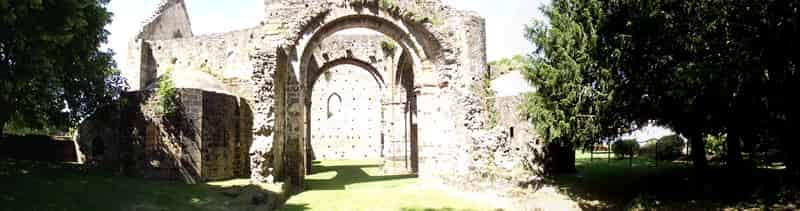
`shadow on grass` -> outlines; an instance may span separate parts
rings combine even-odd
[[[317,163],[312,167],[314,174],[320,174],[330,172],[335,172],[336,176],[330,179],[320,179],[306,178],[306,186],[308,190],[344,190],[349,185],[371,182],[388,181],[393,180],[414,178],[418,175],[398,175],[376,176],[370,176],[366,171],[365,173],[364,168],[376,168],[380,166],[376,165],[322,165],[321,163]]]
[[[262,206],[273,207],[283,203],[283,197],[276,193],[244,183],[238,186],[225,187],[202,184],[191,185],[176,181],[155,180],[113,175],[101,169],[88,169],[81,165],[11,160],[0,160],[0,186],[3,190],[0,194],[0,210],[239,210]],[[259,202],[254,202],[254,198],[258,198]]]
[[[579,172],[575,174],[560,175],[547,178],[547,183],[558,187],[586,210],[624,210],[634,208],[641,208],[649,210],[712,210],[728,208],[739,209],[755,208],[762,209],[792,210],[797,208],[800,197],[796,176],[789,175],[782,171],[765,169],[744,169],[736,171],[713,166],[701,174],[690,166],[672,163],[662,163],[656,168],[649,160],[634,159],[633,167],[629,167],[629,160],[597,160],[579,159],[576,163]]]

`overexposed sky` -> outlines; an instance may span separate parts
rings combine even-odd
[[[487,43],[487,54],[489,61],[518,54],[527,54],[533,51],[533,45],[524,38],[524,25],[529,23],[535,18],[539,19],[543,18],[539,9],[547,0],[441,0],[456,8],[477,12],[486,19]],[[186,1],[194,35],[231,31],[256,26],[263,16],[264,10],[264,0],[231,0],[227,1],[211,0],[186,0]],[[112,0],[109,6],[110,11],[114,13],[114,21],[107,28],[111,33],[107,47],[111,48],[117,53],[115,57],[120,67],[124,68],[129,40],[140,28],[145,20],[151,16],[160,0]]]

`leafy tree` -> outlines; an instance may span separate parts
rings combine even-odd
[[[3,129],[10,119],[16,124],[31,128],[38,128],[68,125],[76,122],[99,106],[111,101],[121,89],[123,84],[112,58],[112,52],[98,50],[101,44],[106,42],[108,33],[103,27],[110,22],[112,14],[105,8],[109,0],[0,0],[0,59],[0,111],[0,125]]]
[[[800,58],[797,39],[800,28],[800,3],[795,1],[725,0],[680,1],[672,0],[646,0],[584,1],[554,0],[545,13],[550,20],[549,24],[537,23],[529,29],[531,39],[539,48],[533,69],[528,76],[540,90],[530,97],[528,110],[536,122],[538,131],[549,141],[576,143],[590,143],[598,137],[612,137],[621,132],[651,122],[672,128],[688,138],[695,166],[702,170],[707,165],[705,135],[727,134],[725,141],[729,163],[735,166],[740,164],[742,147],[750,152],[757,146],[778,146],[789,154],[789,168],[800,169],[800,143],[791,139],[792,131],[799,129],[798,117],[800,104],[796,92],[800,86],[800,73],[797,69]]]
[[[494,79],[498,77],[511,71],[526,71],[531,69],[532,62],[530,57],[523,55],[518,54],[508,58],[504,58],[490,62],[489,64],[491,68],[491,75],[490,79]]]
[[[682,133],[690,140],[692,155],[695,165],[701,168],[707,165],[704,135],[727,134],[726,142],[730,164],[737,166],[741,159],[740,144],[743,140],[751,145],[764,142],[780,142],[786,150],[796,149],[797,143],[787,134],[796,128],[797,111],[796,94],[789,93],[796,88],[799,74],[796,65],[799,61],[797,51],[789,50],[798,47],[796,39],[800,25],[798,21],[798,3],[793,1],[773,1],[767,2],[755,0],[738,1],[728,0],[678,1],[668,0],[621,0],[608,4],[606,21],[601,28],[600,46],[620,46],[600,49],[607,55],[613,55],[620,63],[613,76],[619,82],[614,100],[623,108],[617,111],[630,122],[639,119],[653,119]]]
[[[549,23],[537,22],[527,27],[527,36],[537,47],[533,60],[533,65],[526,73],[527,78],[532,81],[537,91],[526,96],[525,106],[533,121],[538,132],[548,143],[571,147],[576,146],[591,147],[604,137],[624,133],[618,129],[626,127],[607,113],[612,108],[611,95],[615,82],[610,77],[610,69],[599,65],[597,59],[598,28],[604,20],[603,3],[595,0],[553,0],[551,5],[541,9],[549,19]],[[567,167],[564,169],[574,169],[574,163]]]

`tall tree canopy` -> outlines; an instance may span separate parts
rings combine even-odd
[[[101,44],[107,41],[108,32],[103,27],[110,22],[112,14],[105,8],[110,0],[0,0],[0,79],[0,128],[10,121],[34,128],[39,128],[49,125],[67,125],[74,123],[97,107],[112,100],[121,87],[121,81],[112,58],[112,52],[99,50]]]
[[[706,164],[703,137],[708,134],[728,133],[729,163],[738,164],[740,159],[740,140],[752,144],[756,142],[763,146],[783,144],[788,154],[798,154],[790,151],[798,146],[787,133],[795,124],[798,107],[793,99],[800,95],[785,91],[797,88],[798,74],[796,65],[799,61],[797,51],[791,49],[798,47],[796,38],[800,27],[798,8],[800,3],[795,1],[723,0],[681,1],[669,0],[622,0],[610,2],[607,6],[607,16],[600,33],[603,41],[611,41],[620,36],[628,38],[617,42],[607,42],[599,45],[607,46],[620,44],[620,48],[602,53],[610,56],[615,51],[621,52],[620,63],[614,74],[620,83],[615,100],[624,107],[616,112],[631,114],[620,116],[653,119],[682,133],[690,139],[692,147],[692,156],[696,166],[703,168]]]
[[[536,22],[528,28],[528,37],[537,47],[533,60],[533,67],[528,70],[526,75],[537,88],[536,92],[526,96],[526,109],[535,123],[535,127],[547,142],[568,147],[593,144],[608,133],[613,132],[612,128],[623,128],[606,115],[610,105],[610,92],[615,83],[610,77],[610,69],[600,66],[596,58],[598,38],[598,28],[603,20],[603,6],[600,1],[590,0],[554,0],[551,5],[542,9],[550,23]]]
[[[530,78],[540,90],[529,98],[529,110],[541,134],[551,142],[592,143],[597,136],[612,137],[647,122],[654,121],[678,131],[691,140],[694,164],[701,168],[706,166],[704,135],[726,134],[730,163],[739,163],[741,142],[751,150],[756,146],[778,148],[790,157],[790,168],[798,169],[798,141],[792,141],[791,132],[800,129],[797,122],[800,105],[797,100],[800,77],[797,66],[800,61],[797,36],[800,29],[800,1],[730,0],[710,0],[690,1],[668,0],[617,0],[600,2],[592,0],[552,0],[552,6],[543,9],[550,20],[549,24],[537,23],[528,28],[532,41],[539,47]],[[581,117],[592,117],[588,122]]]

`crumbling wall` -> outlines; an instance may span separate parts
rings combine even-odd
[[[510,96],[508,97],[499,97],[495,98],[494,108],[496,109],[497,119],[497,127],[509,134],[509,137],[512,141],[520,143],[525,142],[537,142],[537,137],[533,134],[534,130],[533,124],[530,122],[528,114],[527,116],[522,108],[523,96]]]
[[[414,38],[398,40],[404,46],[414,48],[416,58],[414,76],[418,104],[413,108],[417,122],[410,127],[417,127],[418,143],[408,143],[411,153],[418,149],[419,175],[427,181],[438,181],[450,184],[463,184],[463,178],[471,172],[467,167],[472,161],[468,152],[475,134],[485,128],[486,119],[482,113],[481,102],[474,91],[479,77],[486,68],[484,20],[475,14],[453,9],[436,1],[398,1],[396,5],[380,5],[378,1],[315,0],[311,1],[266,1],[267,14],[264,20],[264,28],[275,30],[283,39],[277,40],[292,64],[300,63],[300,67],[291,64],[288,79],[301,80],[304,75],[302,64],[303,45],[317,34],[325,35],[336,31],[325,31],[327,24],[342,24],[338,27],[363,27],[379,30],[393,37],[410,36]],[[298,125],[302,125],[304,117],[302,113],[291,112],[293,106],[302,105],[304,100],[301,96],[305,88],[292,86],[293,80],[276,83],[287,87],[286,100],[278,100],[277,104],[288,106],[286,116],[280,117],[288,120],[286,142],[290,154],[295,147],[294,142],[303,142],[302,130],[295,130]],[[300,180],[302,176],[295,173],[304,171],[300,169],[287,168],[289,177]],[[302,154],[285,156],[286,165],[297,165],[290,161],[303,157],[302,152],[294,152]],[[409,33],[393,31],[391,24],[398,25]]]
[[[335,27],[326,29],[361,27],[375,29],[395,38],[402,37],[409,39],[394,40],[410,54],[413,82],[411,95],[391,100],[413,100],[416,104],[390,109],[407,110],[413,120],[408,127],[413,128],[415,140],[409,140],[398,147],[410,153],[400,160],[419,172],[425,182],[441,182],[462,189],[475,188],[471,185],[496,180],[473,176],[485,172],[479,166],[518,155],[505,155],[491,156],[495,161],[486,160],[482,153],[493,153],[520,146],[528,138],[523,125],[515,128],[513,142],[499,132],[487,132],[487,118],[477,93],[480,77],[486,70],[485,20],[474,13],[456,10],[437,1],[373,1],[333,0],[267,0],[265,16],[260,26],[230,33],[175,39],[146,39],[131,43],[133,81],[145,83],[163,73],[169,65],[177,69],[198,70],[212,74],[230,87],[229,91],[252,102],[253,122],[252,126],[253,146],[249,151],[253,182],[269,182],[286,179],[299,185],[305,172],[305,160],[304,143],[314,137],[306,137],[305,124],[309,119],[305,110],[310,108],[309,76],[313,76],[316,69],[333,59],[351,57],[370,63],[378,69],[397,66],[380,64],[400,61],[402,51],[390,56],[375,46],[356,46],[351,51],[368,49],[373,51],[374,57],[338,49],[325,49],[324,43],[305,43],[316,35],[325,36],[336,31],[316,31],[329,24],[341,24],[340,28]],[[311,56],[316,64],[302,70],[304,44],[314,45],[319,44],[324,50],[315,50]],[[384,80],[393,82],[398,74],[390,74]],[[399,25],[400,31],[394,30],[391,25]],[[344,41],[356,45],[366,43]],[[506,135],[511,136],[508,125]]]
[[[144,88],[158,76],[155,71],[158,65],[154,62],[151,45],[146,41],[174,39],[193,36],[186,6],[183,0],[162,0],[153,14],[149,19],[143,22],[143,25],[138,32],[129,42],[129,44],[126,67],[122,74],[128,79],[129,86],[134,90],[139,90]]]
[[[151,91],[142,91],[125,93],[120,100],[119,110],[112,109],[103,115],[88,119],[82,123],[77,140],[88,165],[111,169],[116,173],[143,177],[179,180],[189,183],[249,176],[249,162],[248,151],[252,136],[250,132],[252,117],[245,100],[234,96],[195,89],[177,89],[178,102],[178,111],[174,114],[163,114],[160,107],[160,96]],[[97,150],[97,138],[102,140],[103,150]],[[98,130],[96,125],[105,125],[106,130]]]
[[[146,41],[150,48],[156,67],[156,75],[162,75],[170,67],[180,70],[193,70],[208,73],[221,81],[231,89],[226,90],[249,100],[253,100],[253,88],[251,80],[254,64],[251,57],[261,45],[263,34],[257,27],[228,33],[206,35],[179,39]]]
[[[141,30],[135,38],[135,39],[148,40],[160,40],[173,39],[193,36],[190,21],[184,0],[162,0],[159,4],[155,12],[149,19],[144,22],[144,25]]]

